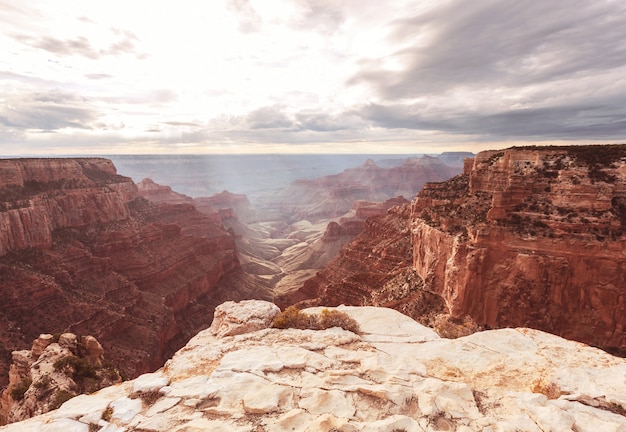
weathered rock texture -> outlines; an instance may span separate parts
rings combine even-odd
[[[367,307],[339,308],[359,322],[361,335],[337,328],[322,331],[267,328],[234,336],[216,337],[210,329],[199,333],[159,371],[100,391],[92,395],[81,395],[66,402],[59,410],[0,429],[4,432],[101,431],[277,431],[327,432],[386,431],[571,431],[586,432],[626,430],[626,384],[623,379],[626,369],[626,361],[594,348],[539,331],[522,328],[488,331],[453,340],[441,339],[433,331],[390,309]],[[246,309],[273,311],[273,307],[248,303],[240,305],[243,311],[229,310],[238,315],[247,315]]]
[[[4,387],[13,350],[24,349],[41,333],[70,331],[81,334],[92,334],[101,342],[110,358],[130,376],[157,368],[192,336],[211,322],[213,307],[226,300],[245,298],[243,294],[224,282],[239,267],[234,240],[223,227],[219,214],[200,213],[190,204],[155,204],[139,196],[137,186],[128,178],[117,175],[113,164],[105,159],[84,159],[17,159],[0,161],[0,386]]]
[[[59,408],[62,403],[78,394],[89,393],[122,381],[119,371],[111,364],[104,361],[104,350],[98,341],[92,336],[80,337],[72,333],[64,333],[60,335],[42,334],[34,341],[30,350],[13,351],[9,374],[9,383],[5,391],[0,394],[0,424],[13,423]]]
[[[453,316],[470,315],[476,322],[490,326],[528,326],[608,349],[625,351],[626,345],[626,145],[606,146],[515,148],[499,151],[482,152],[466,164],[465,174],[443,183],[427,184],[414,202],[412,220],[413,266],[432,291],[442,296]]]

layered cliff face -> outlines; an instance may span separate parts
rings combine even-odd
[[[261,206],[265,211],[280,213],[282,218],[290,222],[306,219],[314,223],[320,220],[339,217],[350,211],[355,201],[363,200],[373,202],[382,202],[398,196],[413,197],[428,181],[442,181],[459,173],[460,169],[446,164],[436,157],[423,156],[422,158],[404,160],[402,165],[390,168],[381,168],[369,159],[363,166],[346,170],[339,174],[327,176],[314,180],[296,180],[286,189],[275,194],[272,199],[262,201]]]
[[[238,292],[220,284],[229,273],[239,267],[233,238],[222,226],[220,218],[199,212],[190,204],[154,204],[140,197],[136,185],[128,178],[119,176],[111,162],[104,159],[17,159],[0,161],[0,311],[0,386],[5,386],[11,350],[23,349],[41,333],[69,331],[97,336],[112,360],[131,376],[156,368],[190,337],[210,322],[213,307],[231,296],[238,298]]]
[[[539,331],[524,328],[492,330],[453,340],[439,338],[433,331],[390,309],[369,307],[344,307],[339,309],[357,322],[361,330],[358,334],[336,327],[325,330],[275,329],[270,326],[279,309],[270,302],[249,301],[222,305],[216,311],[216,319],[210,328],[198,334],[160,370],[102,390],[92,395],[81,395],[67,401],[59,410],[1,428],[4,432],[103,431],[265,431],[269,432],[388,431],[568,431],[589,432],[626,430],[626,384],[623,378],[626,371],[626,361],[590,347]],[[320,313],[320,308],[306,312]]]
[[[410,204],[402,204],[390,208],[383,215],[373,216],[365,221],[365,229],[349,243],[343,246],[338,255],[308,280],[302,282],[299,288],[278,294],[274,300],[282,307],[295,303],[302,306],[330,305],[373,305],[393,308],[421,322],[432,324],[435,317],[444,312],[444,303],[439,296],[428,291],[421,278],[412,269],[412,246],[409,226],[410,216]]]
[[[492,326],[529,326],[608,349],[623,350],[626,346],[626,179],[626,145],[604,146],[521,148],[484,152],[466,163],[465,174],[443,183],[426,185],[413,203],[411,229],[413,248],[413,267],[431,289],[443,297],[451,313],[456,316],[468,314],[481,324]]]
[[[25,249],[31,247],[50,247],[52,243],[52,235],[55,230],[70,227],[82,227],[90,224],[105,223],[126,219],[128,215],[128,207],[124,204],[136,194],[136,188],[130,179],[117,176],[114,167],[110,161],[103,159],[45,159],[25,160],[0,160],[0,257],[11,251]]]

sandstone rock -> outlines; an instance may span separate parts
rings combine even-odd
[[[100,388],[108,386],[122,380],[114,368],[102,369],[103,354],[101,346],[93,336],[82,337],[83,341],[88,341],[87,345],[79,345],[77,336],[72,333],[63,333],[57,342],[53,342],[53,336],[44,334],[34,341],[32,350],[14,351],[9,377],[9,385],[0,397],[0,418],[3,423],[19,421],[58,408],[61,402],[81,392],[92,392]],[[100,350],[93,350],[97,346]]]
[[[42,334],[34,341],[31,350],[32,356],[36,359],[41,355],[45,348],[53,342],[53,335],[49,334]]]
[[[70,350],[71,352],[76,353],[78,348],[78,339],[76,335],[72,333],[64,333],[59,336],[58,344],[63,348]]]
[[[193,203],[193,199],[186,195],[173,191],[171,187],[158,184],[149,178],[145,178],[141,182],[137,183],[138,191],[141,196],[147,199],[158,203],[177,204],[189,204]]]
[[[427,184],[414,202],[412,219],[413,267],[431,290],[442,297],[453,316],[459,318],[469,315],[479,324],[493,327],[508,326],[529,326],[619,352],[626,348],[626,259],[626,219],[622,202],[626,196],[626,145],[590,146],[519,148],[480,153],[467,167],[464,175],[440,184]]]
[[[80,344],[82,349],[82,353],[89,363],[93,366],[101,367],[103,363],[104,354],[104,350],[103,348],[96,338],[90,335],[81,337]]]
[[[440,338],[402,314],[388,309],[350,307],[341,309],[352,316],[367,331],[362,337],[337,328],[320,331],[265,329],[217,339],[209,329],[199,333],[158,372],[68,401],[57,411],[0,428],[2,432],[46,430],[83,431],[93,422],[106,431],[132,430],[215,431],[285,430],[306,431],[431,431],[572,430],[586,432],[626,430],[626,383],[623,378],[626,371],[626,360],[596,349],[536,330],[522,328],[485,331],[453,340]],[[137,389],[157,389],[160,398],[147,403],[133,395]],[[227,306],[236,315],[235,308],[250,309],[244,302]],[[101,419],[106,409],[108,421]]]
[[[272,325],[274,318],[280,313],[280,309],[272,303],[264,301],[252,300],[244,300],[239,303],[233,302],[226,302],[219,306],[215,309],[214,318],[210,328],[211,333],[218,337],[232,336],[268,328]]]
[[[0,333],[0,387],[6,387],[11,351],[30,348],[29,343],[42,333],[65,331],[77,334],[93,334],[102,345],[110,359],[132,377],[156,369],[191,337],[211,323],[213,308],[224,301],[245,298],[269,298],[268,289],[259,284],[239,280],[241,272],[234,239],[226,230],[217,211],[205,207],[201,213],[189,202],[156,204],[143,199],[132,179],[118,175],[110,160],[95,158],[69,158],[65,159],[22,159],[0,160]],[[97,364],[99,355],[97,345],[90,358]]]

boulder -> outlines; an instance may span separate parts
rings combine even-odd
[[[271,327],[276,316],[280,313],[280,309],[272,303],[266,301],[256,300],[245,300],[238,303],[231,301],[222,304],[215,309],[214,318],[210,328],[210,333],[218,337],[232,336],[256,331]]]

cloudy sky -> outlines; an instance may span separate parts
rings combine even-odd
[[[0,155],[62,155],[67,154],[288,152],[411,153],[498,148],[521,144],[626,142],[626,3],[622,0],[431,0],[189,0],[168,1],[0,0]]]

